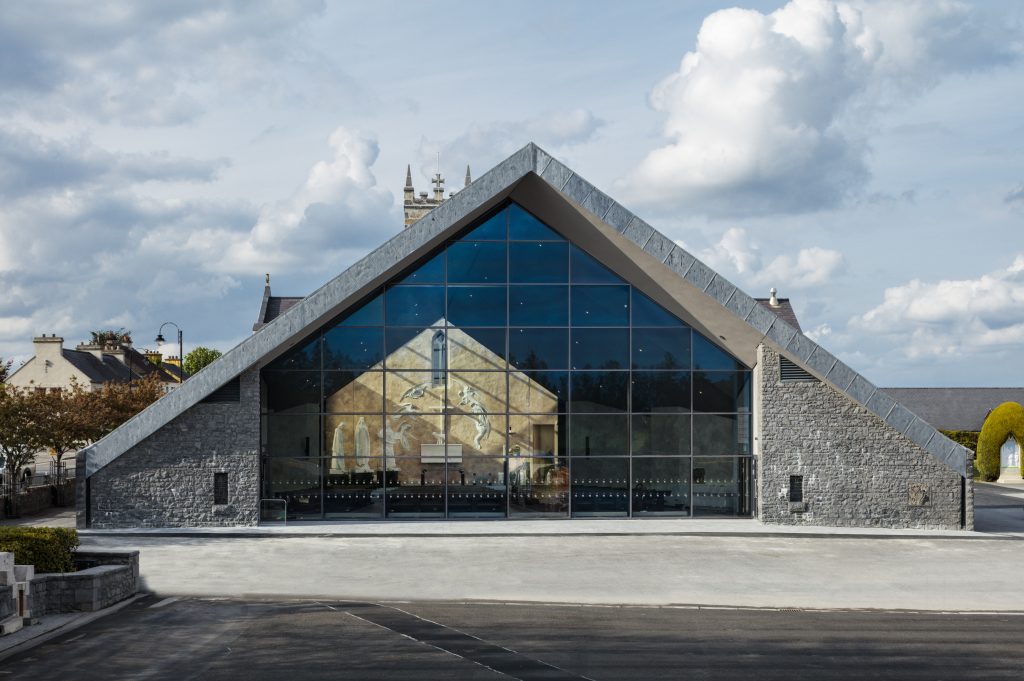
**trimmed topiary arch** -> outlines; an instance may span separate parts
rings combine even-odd
[[[1008,437],[1012,435],[1024,451],[1024,406],[1014,402],[1006,402],[993,409],[987,417],[984,423],[978,439],[976,467],[985,481],[995,481],[1000,476],[1000,449]]]

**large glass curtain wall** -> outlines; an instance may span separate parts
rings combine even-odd
[[[265,367],[262,372],[263,496],[285,501],[292,519],[378,518],[750,515],[750,373],[747,368],[549,227],[512,202],[486,218],[352,310]]]

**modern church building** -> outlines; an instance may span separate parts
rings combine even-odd
[[[254,334],[188,381],[78,456],[78,527],[254,525],[266,520],[498,519],[752,517],[765,523],[967,529],[973,526],[972,456],[801,333],[772,303],[759,303],[532,143],[457,193],[304,299],[266,300]]]

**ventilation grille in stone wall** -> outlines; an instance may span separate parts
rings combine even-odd
[[[784,357],[780,357],[780,377],[782,382],[815,382],[818,380],[808,372],[800,367],[790,360]]]
[[[203,403],[240,403],[240,379],[236,377],[225,384],[202,400]]]

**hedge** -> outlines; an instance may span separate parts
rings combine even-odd
[[[1019,444],[1024,448],[1024,407],[1014,402],[1006,402],[993,409],[986,419],[979,435],[976,465],[983,479],[990,481],[998,479],[1000,472],[1000,449],[1009,436],[1013,435]]]
[[[10,552],[14,554],[16,564],[34,565],[37,572],[66,572],[74,570],[73,557],[74,550],[79,546],[79,538],[76,530],[63,528],[13,527],[0,527],[0,552]]]
[[[977,431],[949,430],[941,430],[940,432],[947,437],[957,443],[975,452],[977,452],[979,432]]]

